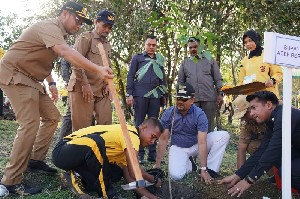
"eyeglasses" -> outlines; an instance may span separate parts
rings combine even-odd
[[[176,97],[176,101],[181,101],[185,102],[189,100],[190,99],[192,98],[186,98],[180,97]]]
[[[74,16],[76,24],[81,26],[83,23],[83,21],[76,16],[76,15],[72,13],[73,17]]]

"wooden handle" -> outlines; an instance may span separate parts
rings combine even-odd
[[[131,163],[136,180],[136,181],[143,180],[142,174],[139,165],[135,150],[134,150],[130,137],[127,127],[123,111],[122,111],[120,103],[118,97],[117,92],[114,85],[113,79],[107,79],[108,84],[116,109],[117,113],[120,123],[125,141],[127,147],[127,151],[129,155],[129,160]],[[108,59],[102,44],[101,41],[98,45],[98,48],[100,52],[104,66],[109,66]]]

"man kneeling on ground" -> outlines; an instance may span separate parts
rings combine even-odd
[[[225,184],[229,187],[228,194],[239,197],[264,174],[274,166],[281,172],[282,148],[282,134],[284,130],[282,127],[282,116],[283,112],[282,105],[279,105],[279,101],[274,93],[267,91],[260,91],[247,96],[247,100],[250,104],[250,114],[256,121],[259,124],[266,123],[266,131],[260,147],[246,161],[233,175],[226,177],[219,181],[219,184]],[[291,113],[291,185],[295,192],[300,190],[300,172],[299,168],[300,164],[300,110],[298,109],[292,108]],[[275,174],[276,184],[279,186],[280,175]]]
[[[188,83],[187,83],[177,85],[176,92],[176,105],[166,109],[161,118],[161,122],[164,129],[164,132],[159,139],[157,157],[155,167],[159,168],[167,147],[169,138],[171,137],[171,145],[169,151],[169,168],[170,176],[175,180],[180,180],[189,172],[197,170],[197,166],[193,158],[199,156],[200,166],[200,177],[209,185],[213,179],[219,177],[218,171],[219,172],[222,161],[229,138],[228,132],[224,131],[218,131],[208,132],[208,121],[206,116],[202,109],[194,105],[194,97],[195,89]]]
[[[54,165],[66,171],[62,176],[63,179],[73,192],[80,197],[91,191],[96,191],[100,197],[117,198],[117,194],[111,183],[111,182],[120,180],[122,176],[129,182],[135,181],[134,177],[133,168],[129,159],[128,153],[120,124],[114,125],[98,125],[85,128],[76,131],[70,135],[66,136],[63,140],[58,143],[53,151],[52,158]],[[136,156],[140,144],[144,147],[154,143],[160,136],[163,129],[159,121],[153,118],[149,118],[142,123],[137,129],[132,126],[127,126],[133,146],[136,152]],[[158,189],[161,185],[161,179],[156,179],[141,168],[143,178],[150,182],[154,182]],[[139,195],[144,196],[150,199],[156,199],[157,197],[149,192],[144,188],[139,188],[135,190]]]

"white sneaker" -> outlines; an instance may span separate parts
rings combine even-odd
[[[9,191],[7,189],[4,185],[0,184],[0,197],[5,197],[9,195]]]

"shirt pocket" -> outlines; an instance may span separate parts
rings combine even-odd
[[[208,62],[204,64],[201,66],[201,67],[203,75],[211,75],[212,73],[212,67],[210,63]]]
[[[92,44],[91,47],[91,49],[89,53],[88,52],[88,56],[87,58],[94,63],[98,65],[102,65],[102,60],[99,49],[98,48],[95,44]]]

